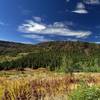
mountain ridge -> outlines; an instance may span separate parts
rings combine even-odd
[[[0,54],[14,53],[12,52],[16,53],[20,53],[25,52],[23,53],[28,52],[33,52],[40,49],[41,50],[51,50],[49,49],[55,50],[59,50],[57,49],[61,50],[74,49],[76,48],[81,50],[82,49],[87,49],[87,48],[91,49],[95,48],[93,49],[98,49],[99,48],[100,50],[100,45],[98,44],[85,42],[81,42],[77,41],[78,42],[68,41],[56,41],[44,42],[36,44],[26,44],[13,42],[5,41],[0,41]]]

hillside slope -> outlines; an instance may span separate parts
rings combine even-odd
[[[26,53],[34,51],[36,48],[37,50],[37,46],[35,46],[31,44],[25,44],[12,42],[4,41],[0,41],[0,55],[15,55],[19,53]]]
[[[26,67],[35,68],[43,67],[47,68],[51,70],[61,70],[66,71],[67,68],[67,70],[71,70],[76,69],[73,71],[96,71],[94,72],[100,71],[100,45],[92,43],[82,42],[78,42],[60,41],[47,42],[41,43],[34,45],[22,44],[18,43],[8,42],[0,41],[0,68],[2,69],[21,68],[21,69]]]
[[[14,54],[18,53],[22,53],[35,52],[36,50],[39,51],[43,50],[44,51],[65,51],[76,50],[77,53],[79,51],[77,50],[83,51],[87,51],[89,53],[93,51],[91,50],[98,51],[100,50],[100,45],[92,43],[82,42],[78,42],[62,41],[46,42],[41,43],[34,45],[30,44],[26,44],[11,42],[4,41],[0,41],[0,55],[2,54],[6,55],[7,54],[11,54],[16,53]]]

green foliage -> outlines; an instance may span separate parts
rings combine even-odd
[[[100,100],[100,87],[90,87],[86,86],[82,86],[80,87],[73,92],[69,97],[69,100]]]
[[[48,42],[42,43],[35,45],[28,45],[15,43],[9,42],[0,42],[0,68],[1,70],[5,69],[6,70],[15,68],[16,69],[21,70],[25,68],[25,67],[29,67],[35,69],[42,67],[47,68],[52,71],[56,71],[67,72],[73,73],[74,72],[100,72],[100,45],[93,44],[91,43],[73,42],[67,42],[61,41],[63,42],[56,41],[54,42]]]

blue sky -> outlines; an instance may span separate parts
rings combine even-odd
[[[0,40],[12,41],[16,42],[29,43],[35,43],[47,41],[62,40],[75,41],[79,40],[82,41],[86,41],[91,42],[100,43],[100,0],[0,0]]]

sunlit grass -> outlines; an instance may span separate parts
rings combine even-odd
[[[68,74],[64,74],[51,72],[47,70],[43,69],[33,70],[27,69],[27,71],[19,72],[14,70],[12,71],[2,71],[0,75],[1,75],[0,80],[0,100],[67,100],[68,95],[75,89],[80,86],[81,82],[85,82],[88,86],[98,85],[99,87],[100,83],[100,74],[90,74],[92,73],[86,74],[82,73],[78,74],[77,73],[72,77]]]

